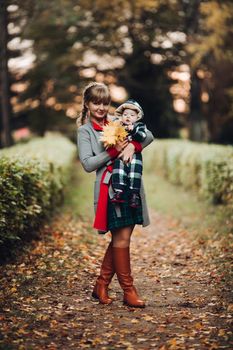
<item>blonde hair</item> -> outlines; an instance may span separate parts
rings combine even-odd
[[[86,105],[88,102],[99,103],[110,104],[111,100],[111,98],[109,90],[107,86],[103,83],[91,82],[85,88],[83,92],[83,105],[82,110],[76,122],[78,127],[86,123],[87,119],[87,115],[88,109]]]

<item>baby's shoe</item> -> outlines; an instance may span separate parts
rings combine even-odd
[[[114,194],[112,199],[111,200],[112,203],[124,203],[125,201],[125,199],[123,197],[123,191],[116,191]]]
[[[141,206],[141,199],[139,193],[135,192],[132,192],[130,195],[129,202],[129,206],[133,208],[137,208]]]

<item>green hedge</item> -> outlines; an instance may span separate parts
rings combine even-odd
[[[195,190],[201,197],[207,198],[214,203],[233,203],[233,147],[220,145],[199,143],[184,140],[168,139],[157,140],[149,147],[145,151],[146,162],[150,168],[150,170],[154,170],[168,179],[172,183],[176,185],[180,185],[187,189]]]
[[[73,160],[76,154],[76,147],[66,138],[58,134],[49,134],[42,138],[36,138],[26,144],[17,145],[0,151],[0,191],[1,195],[0,202],[0,246],[10,246],[16,241],[26,236],[40,225],[45,218],[48,218],[52,211],[62,200],[64,186],[69,179]]]

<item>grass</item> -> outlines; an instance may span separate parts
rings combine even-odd
[[[78,217],[85,221],[91,219],[92,221],[94,215],[93,196],[93,189],[95,177],[95,173],[86,173],[78,162],[75,162],[73,169],[73,174],[70,183],[65,192],[65,198],[64,205],[62,209],[69,212],[74,218]]]
[[[174,186],[162,177],[157,175],[152,172],[147,171],[144,175],[144,179],[148,204],[152,208],[159,212],[173,217],[180,221],[185,228],[194,232],[198,233],[199,236],[203,238],[207,238],[211,235],[214,238],[218,239],[224,236],[229,238],[233,231],[233,218],[232,207],[221,205],[213,205],[206,201],[200,200],[195,193],[185,191],[182,187]]]

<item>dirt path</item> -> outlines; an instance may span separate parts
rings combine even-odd
[[[151,214],[152,224],[146,229],[136,228],[132,240],[132,264],[135,283],[147,304],[146,309],[133,309],[122,305],[122,293],[116,279],[111,283],[111,293],[117,300],[110,306],[99,305],[90,295],[109,236],[99,236],[92,231],[89,222],[78,222],[67,215],[57,216],[52,225],[45,228],[42,235],[42,240],[35,242],[34,247],[12,264],[0,267],[1,279],[1,303],[0,320],[1,324],[0,349],[34,349],[124,349],[157,349],[162,350],[173,349],[232,349],[230,326],[231,328],[233,304],[229,303],[229,291],[227,285],[222,284],[223,274],[220,274],[210,256],[204,252],[202,242],[193,241],[188,232],[182,229],[178,223],[153,212]]]

